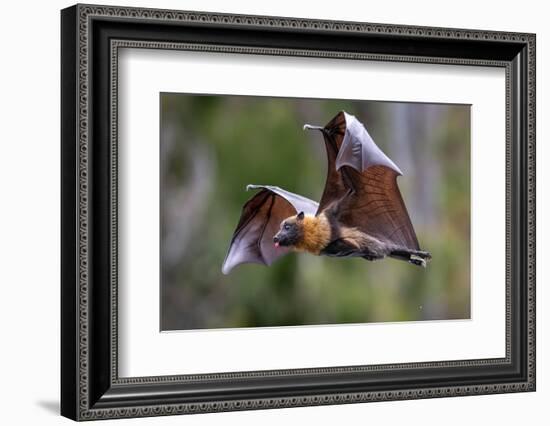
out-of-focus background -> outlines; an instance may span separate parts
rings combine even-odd
[[[162,93],[161,102],[161,330],[212,328],[459,319],[470,318],[470,106],[459,105],[227,96],[215,96]],[[321,133],[301,131],[304,123],[324,125],[341,109],[353,114],[363,123],[377,144],[404,171],[398,182],[422,249],[432,252],[433,259],[425,269],[392,259],[375,262],[358,259],[337,259],[301,254],[288,254],[269,267],[252,264],[239,265],[227,277],[221,273],[221,267],[243,205],[253,194],[244,190],[247,184],[273,184],[318,201],[325,185],[326,155]]]

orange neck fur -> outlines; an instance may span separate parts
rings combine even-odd
[[[318,255],[323,248],[324,248],[329,244],[331,236],[331,229],[329,221],[323,213],[317,216],[306,215],[303,220],[302,228],[303,232],[303,236],[298,244],[296,244],[296,249],[302,251],[306,251],[310,253]]]

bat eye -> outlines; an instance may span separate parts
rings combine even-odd
[[[287,224],[284,225],[284,230],[287,230],[287,232],[290,228],[291,227]]]

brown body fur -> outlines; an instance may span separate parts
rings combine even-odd
[[[305,251],[314,254],[319,255],[320,251],[328,245],[331,241],[331,226],[326,216],[323,213],[318,216],[306,215],[302,221],[296,221],[300,225],[301,231],[300,238],[295,247],[298,251]]]
[[[375,237],[367,234],[355,227],[344,226],[330,213],[322,212],[318,216],[306,215],[301,211],[298,215],[286,218],[281,224],[279,232],[273,237],[276,245],[286,246],[298,251],[304,251],[315,255],[340,256],[356,256],[371,260],[382,259],[389,256],[423,266],[432,257],[429,253],[406,248],[382,241]]]
[[[334,240],[340,239],[360,250],[370,247],[382,248],[383,243],[371,237],[356,228],[340,226],[339,225],[337,235],[333,235],[334,228],[324,212],[317,216],[309,215],[305,215],[303,219],[299,220],[294,217],[289,218],[285,221],[296,223],[299,227],[300,231],[298,240],[294,246],[296,250],[308,252],[317,255]]]

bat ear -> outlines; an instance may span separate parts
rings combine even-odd
[[[304,213],[302,210],[299,214],[298,212],[297,218],[299,221],[300,219],[300,221],[304,219]]]

